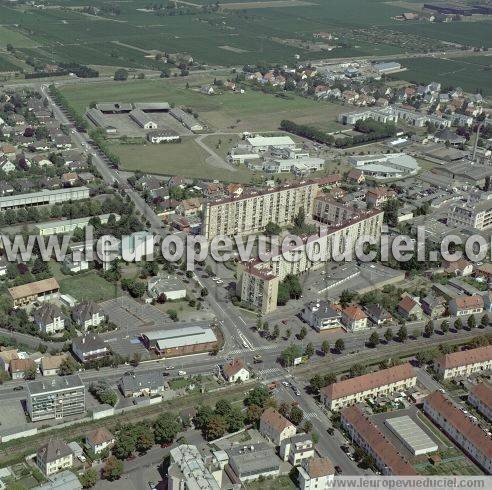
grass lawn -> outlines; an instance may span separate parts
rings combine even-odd
[[[277,130],[282,119],[291,119],[298,123],[325,124],[329,121],[335,121],[338,114],[344,110],[343,106],[323,101],[317,101],[293,95],[286,99],[248,89],[244,94],[226,92],[221,95],[209,96],[197,92],[193,77],[186,78],[150,80],[130,80],[126,82],[116,82],[112,81],[97,83],[97,89],[90,83],[83,83],[64,86],[61,90],[75,109],[82,114],[91,102],[100,101],[134,102],[141,101],[167,101],[172,104],[191,107],[211,130],[217,130],[239,132],[248,130],[253,131],[270,131]],[[192,88],[186,89],[187,80]]]
[[[15,48],[25,48],[34,47],[36,44],[36,42],[20,33],[12,29],[0,25],[0,48],[6,48],[7,44],[11,44]]]
[[[115,143],[108,144],[112,151],[121,158],[121,167],[125,170],[133,171],[138,170],[145,172],[163,175],[178,175],[191,178],[217,179],[224,181],[247,183],[256,174],[245,167],[233,167],[229,170],[207,163],[208,155],[195,141],[195,137],[184,137],[181,144],[156,145],[149,144],[143,145],[134,145]]]
[[[94,271],[88,271],[88,272],[72,276],[68,276],[60,281],[60,292],[63,294],[69,294],[80,301],[94,301],[99,302],[108,300],[117,297],[121,296],[121,290],[110,283],[100,276]]]
[[[294,489],[297,487],[288,476],[283,476],[273,479],[266,479],[262,481],[257,481],[243,484],[247,490],[269,490],[273,489],[278,490],[287,490]]]

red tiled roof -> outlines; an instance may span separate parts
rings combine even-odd
[[[361,320],[367,317],[364,312],[360,307],[354,305],[346,307],[343,311],[343,313],[349,320],[358,321],[356,320]]]
[[[229,378],[233,376],[239,372],[239,371],[245,367],[243,360],[237,358],[232,360],[223,366],[223,371],[227,378]]]
[[[114,438],[113,434],[103,427],[101,427],[92,431],[87,434],[87,439],[94,445],[99,445],[105,442],[111,442]]]
[[[492,359],[492,345],[483,347],[452,353],[450,353],[443,356],[436,362],[444,369],[448,369],[487,361]]]
[[[413,308],[419,304],[411,297],[407,295],[399,302],[398,307],[408,313],[410,313]]]
[[[476,425],[464,414],[448,399],[441,393],[437,391],[425,398],[424,403],[424,411],[427,404],[435,410],[452,426],[488,458],[492,459],[492,441],[480,427]]]
[[[454,301],[458,309],[468,309],[483,308],[484,302],[482,296],[477,295],[475,296],[461,296],[454,299]]]
[[[35,367],[35,362],[31,359],[12,359],[10,362],[10,370],[12,373],[17,372],[24,372],[34,367]]]
[[[417,475],[416,471],[403,456],[399,453],[397,449],[385,436],[379,429],[360,408],[354,405],[346,408],[342,411],[341,415],[356,431],[363,440],[371,447],[374,452],[389,470],[392,475]]]
[[[321,390],[329,399],[333,400],[369,390],[377,387],[415,377],[415,373],[409,362],[401,365],[373,372],[365,375],[352,378],[329,385]]]
[[[332,463],[328,458],[315,457],[308,460],[305,465],[305,469],[311,478],[319,478],[325,476],[334,475],[335,471],[334,467]]]
[[[261,422],[266,423],[280,433],[287,427],[293,426],[293,424],[281,414],[273,408],[269,408],[264,411],[261,417]]]
[[[488,383],[483,382],[476,385],[471,389],[471,393],[487,407],[492,409],[492,388]]]

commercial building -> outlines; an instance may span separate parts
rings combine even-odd
[[[332,488],[335,472],[332,462],[327,458],[314,457],[309,459],[304,460],[302,464],[298,469],[299,473],[298,482],[300,490],[323,490]]]
[[[156,276],[148,279],[148,292],[149,296],[156,299],[163,295],[165,296],[166,300],[178,300],[186,297],[186,287],[182,281],[175,277],[167,275],[169,276]]]
[[[288,461],[294,466],[300,466],[304,460],[314,457],[315,453],[314,445],[311,436],[304,433],[300,433],[283,440],[280,445],[280,449],[279,453],[282,460],[284,461]]]
[[[148,350],[152,349],[164,356],[176,356],[209,351],[213,349],[217,343],[217,338],[212,329],[198,326],[192,326],[181,328],[156,330],[143,333],[141,337],[143,343]]]
[[[466,377],[473,373],[490,370],[492,366],[492,345],[446,354],[435,361],[436,372],[445,379],[449,379],[457,377]]]
[[[110,355],[110,351],[106,344],[98,334],[86,334],[82,336],[72,339],[72,351],[77,358],[81,363],[85,363],[100,360]]]
[[[390,429],[413,455],[416,456],[438,451],[438,446],[427,434],[421,427],[414,422],[414,420],[407,415],[390,418],[385,420],[385,425],[389,427]]]
[[[45,190],[31,193],[0,197],[0,211],[4,211],[8,209],[13,209],[44,205],[50,205],[72,201],[87,199],[89,198],[89,188],[81,186],[83,187],[76,187],[51,190]]]
[[[232,236],[252,234],[262,231],[270,221],[280,226],[290,225],[301,208],[309,217],[313,211],[313,202],[318,190],[317,182],[300,182],[257,192],[253,192],[248,194],[244,193],[237,197],[226,198],[207,202],[204,207],[202,225],[202,233],[208,240],[212,240],[215,236]]]
[[[373,107],[375,108],[370,108],[344,113],[339,114],[338,120],[341,124],[350,125],[355,125],[359,120],[363,121],[367,119],[373,119],[378,122],[382,123],[397,122],[398,118],[394,111],[392,107],[379,108]]]
[[[48,481],[38,486],[34,487],[34,490],[82,490],[83,488],[81,483],[79,479],[76,474],[69,470],[64,470],[59,473],[51,475],[48,479]]]
[[[373,65],[373,69],[380,75],[389,74],[398,72],[402,70],[402,67],[400,63],[396,62],[380,62],[382,63],[377,63]]]
[[[370,397],[376,397],[390,394],[396,391],[401,391],[412,388],[416,385],[416,375],[413,368],[408,362],[400,365],[341,381],[334,383],[323,388],[320,393],[320,397],[323,404],[329,409],[333,411],[337,411],[344,407],[361,402]]]
[[[103,214],[96,217],[89,217],[72,219],[62,220],[57,220],[36,224],[35,229],[38,234],[42,236],[47,236],[57,234],[69,233],[78,228],[84,228],[89,224],[91,220],[98,218],[102,224],[107,224],[110,214]],[[120,216],[114,213],[113,215],[116,221],[120,221]]]
[[[374,458],[376,465],[383,475],[390,476],[404,475],[409,476],[417,475],[416,471],[403,456],[399,453],[397,449],[361,409],[357,406],[352,406],[344,409],[341,413],[341,421],[343,426],[347,431],[354,442]]]
[[[423,408],[427,416],[438,426],[466,453],[488,474],[492,474],[492,440],[479,426],[475,424],[442,393],[436,391],[425,398]]]
[[[33,422],[51,419],[60,419],[71,416],[78,415],[85,413],[85,387],[78,375],[70,375],[58,378],[53,378],[48,381],[38,380],[27,382],[27,401],[26,405],[29,416]]]
[[[272,148],[293,149],[297,146],[295,142],[290,136],[275,136],[271,137],[259,136],[255,136],[246,138],[247,144],[252,148],[258,151],[265,151]]]
[[[355,167],[363,172],[366,177],[371,176],[377,179],[402,178],[414,175],[418,172],[420,168],[416,160],[412,157],[403,153],[395,154],[380,154],[361,156],[350,156],[347,161]]]
[[[168,490],[220,490],[221,486],[204,460],[200,452],[196,446],[182,444],[170,450],[170,464],[168,470]]]
[[[46,279],[10,288],[8,290],[13,302],[14,307],[17,307],[27,305],[36,301],[45,301],[57,298],[59,294],[59,285],[55,277]]]
[[[472,387],[468,396],[468,402],[472,405],[476,407],[478,411],[484,415],[489,421],[492,421],[492,389],[490,385],[486,382],[482,382]]]
[[[281,462],[271,446],[265,443],[234,446],[226,450],[229,460],[229,464],[231,469],[239,482],[243,483],[256,480],[261,477],[274,477],[278,476]]]
[[[447,225],[450,227],[464,227],[474,229],[481,231],[488,229],[492,226],[492,198],[475,204],[468,203],[463,205],[459,204],[451,207],[448,212],[447,219]]]
[[[58,439],[50,440],[38,449],[36,456],[36,462],[43,474],[47,477],[61,471],[72,467],[73,463],[73,453],[66,443]]]
[[[260,420],[260,433],[265,437],[276,445],[279,446],[284,439],[288,439],[296,434],[296,426],[276,410],[272,408],[268,408],[262,413]]]

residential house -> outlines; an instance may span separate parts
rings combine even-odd
[[[106,316],[102,310],[95,302],[91,301],[88,301],[77,304],[72,310],[72,317],[74,321],[83,331],[87,331],[90,327],[94,327],[98,326],[106,320]]]
[[[36,454],[36,462],[44,476],[48,477],[56,473],[69,468],[73,467],[73,453],[66,443],[58,439],[50,439],[48,442],[39,448]]]
[[[326,301],[314,301],[305,305],[301,313],[301,318],[318,331],[341,327],[341,321],[342,315],[338,309],[334,308],[332,304]]]
[[[64,330],[65,326],[65,318],[59,307],[52,303],[45,303],[38,308],[38,309],[34,311],[33,316],[34,321],[42,333],[46,334],[54,334]]]
[[[4,144],[0,146],[0,155],[2,155],[9,159],[14,159],[16,155],[17,151],[17,149],[13,146],[8,144]]]
[[[409,295],[405,294],[397,306],[397,313],[407,320],[421,320],[425,317],[421,306],[417,300]]]
[[[426,297],[421,300],[421,306],[424,313],[432,319],[442,317],[446,310],[446,300],[441,296],[437,296],[431,293],[429,293]]]
[[[15,359],[19,359],[18,354],[18,350],[15,348],[11,348],[4,346],[0,346],[0,368],[5,372],[9,372],[10,366],[11,361]]]
[[[99,454],[107,448],[111,448],[115,442],[115,436],[104,427],[100,427],[94,430],[93,430],[87,434],[85,440],[86,444],[95,454]]]
[[[72,172],[68,172],[63,174],[62,173],[61,180],[64,186],[73,186],[78,183],[79,178],[77,173]]]
[[[378,304],[372,303],[364,306],[364,310],[367,316],[372,323],[379,327],[392,322],[393,318],[390,312]]]
[[[286,439],[282,440],[279,451],[280,457],[283,461],[289,461],[294,466],[300,466],[304,460],[314,457],[315,453],[314,445],[311,436],[305,433],[300,433]]]
[[[363,310],[358,306],[352,305],[343,309],[341,319],[343,324],[352,332],[360,330],[367,328],[367,317]]]
[[[443,260],[442,266],[445,273],[452,275],[461,276],[470,276],[473,272],[473,264],[462,257],[460,260],[450,262]]]
[[[451,379],[457,377],[466,377],[473,373],[487,371],[492,367],[492,345],[446,354],[437,359],[435,363],[435,369],[437,373],[445,379]]]
[[[361,183],[365,181],[365,178],[362,170],[357,169],[353,169],[348,173],[347,178],[347,180],[351,183],[361,184]]]
[[[198,198],[190,198],[180,202],[180,203],[176,208],[176,214],[183,216],[186,218],[192,217],[196,217],[200,216],[202,209],[202,201]]]
[[[272,408],[267,408],[263,413],[260,419],[260,433],[269,440],[278,446],[282,443],[282,441],[295,435],[296,431],[296,426],[276,410]]]
[[[162,394],[168,388],[161,371],[150,371],[148,372],[138,372],[131,374],[124,374],[120,380],[119,387],[122,393],[126,397],[133,397],[154,396]]]
[[[250,379],[250,373],[246,367],[244,361],[238,358],[234,358],[223,366],[222,370],[224,377],[228,382],[233,383],[240,381],[242,382],[246,381]]]
[[[41,360],[40,367],[41,372],[43,376],[54,376],[59,374],[60,367],[64,361],[68,358],[68,354],[64,353],[59,355],[48,355],[44,356]]]
[[[13,359],[10,361],[9,370],[12,379],[25,379],[28,374],[33,372],[35,373],[37,369],[36,363],[31,359]]]
[[[110,351],[107,345],[98,334],[87,334],[80,337],[77,337],[72,340],[72,351],[78,360],[83,363],[100,360],[110,355]]]
[[[314,457],[313,458],[305,459],[298,469],[298,483],[300,490],[322,490],[332,488],[334,479],[335,471],[333,464],[328,458]]]
[[[461,296],[451,299],[448,304],[448,308],[450,316],[465,316],[473,314],[477,314],[483,312],[484,306],[484,301],[483,296],[477,295],[475,296]]]
[[[3,155],[1,156],[0,157],[0,171],[5,173],[7,174],[15,170],[16,170],[16,165],[5,156]]]

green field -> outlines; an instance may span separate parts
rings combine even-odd
[[[1,55],[0,56],[0,72],[5,71],[18,71],[20,68],[11,62],[5,57]]]
[[[282,119],[290,119],[300,123],[324,123],[336,120],[337,115],[344,110],[343,106],[322,101],[317,101],[293,95],[286,99],[256,91],[248,90],[243,94],[228,92],[221,95],[211,96],[204,95],[193,89],[193,79],[190,79],[191,89],[185,89],[186,79],[133,80],[125,82],[102,82],[95,85],[90,83],[67,85],[60,88],[70,103],[82,115],[91,102],[104,101],[134,102],[139,101],[167,101],[172,104],[191,107],[207,125],[209,129],[236,132],[248,130],[265,131],[277,130]],[[213,80],[211,75],[208,80]]]
[[[455,87],[459,86],[466,91],[475,92],[480,90],[487,95],[492,95],[492,56],[474,56],[465,58],[444,59],[438,58],[409,59],[399,60],[409,70],[394,75],[391,77],[418,83],[423,83],[433,81],[439,82],[445,87],[451,86]]]
[[[117,297],[121,295],[121,290],[110,283],[93,271],[88,271],[90,272],[83,273],[65,278],[60,281],[60,292],[63,294],[68,294],[80,301],[94,301],[99,302],[108,300]]]
[[[7,44],[11,44],[19,48],[26,48],[34,46],[35,42],[31,39],[23,35],[17,31],[13,28],[7,28],[0,25],[0,48],[6,48]]]
[[[191,178],[214,179],[225,181],[247,183],[256,174],[244,167],[231,167],[231,171],[207,163],[208,154],[195,143],[195,137],[184,137],[182,144],[144,145],[134,145],[115,143],[110,144],[111,151],[117,154],[121,161],[121,169],[133,171],[139,170],[146,172],[164,175],[178,175]]]
[[[491,46],[490,21],[441,23],[417,22],[400,22],[393,19],[404,7],[382,0],[327,0],[284,6],[269,2],[263,8],[204,10],[201,5],[212,5],[212,1],[198,0],[196,6],[177,3],[177,11],[170,15],[163,11],[146,11],[150,3],[139,0],[131,0],[110,3],[97,0],[90,4],[99,7],[113,6],[117,12],[98,11],[96,16],[80,11],[81,2],[50,0],[51,8],[39,9],[24,5],[0,5],[0,18],[3,26],[10,28],[0,38],[12,43],[16,49],[30,49],[38,45],[45,55],[63,61],[70,60],[97,65],[159,68],[165,65],[132,48],[172,53],[189,53],[201,63],[221,65],[239,65],[261,61],[285,63],[294,61],[297,54],[301,60],[351,56],[394,54],[411,51],[420,52],[423,42],[428,49],[440,49],[439,41],[457,42],[474,46]],[[313,41],[313,33],[319,31],[334,32],[339,39],[336,50],[328,51],[312,51],[304,43]],[[115,40],[127,46],[114,45]]]

